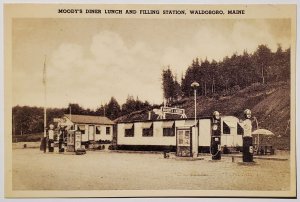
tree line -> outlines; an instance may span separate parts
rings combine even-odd
[[[172,72],[170,68],[164,69],[162,73],[162,86],[164,97],[169,103],[177,100],[183,97],[188,97],[193,95],[193,90],[190,85],[195,81],[201,85],[197,89],[197,95],[203,96],[226,95],[230,94],[238,90],[251,85],[254,83],[260,83],[264,84],[273,82],[284,81],[290,81],[290,48],[283,50],[279,44],[276,51],[273,53],[267,45],[259,45],[254,53],[250,54],[246,50],[240,55],[235,53],[230,57],[226,57],[221,61],[218,62],[213,59],[211,62],[206,59],[200,61],[199,58],[194,59],[189,67],[185,70],[185,75],[181,77],[181,84],[179,84],[176,77]]]
[[[105,116],[113,120],[123,115],[128,114],[134,111],[141,110],[149,109],[153,107],[150,103],[146,101],[144,102],[138,99],[138,96],[135,100],[133,96],[129,96],[124,104],[120,105],[114,97],[111,98],[109,102],[99,107],[95,110],[92,110],[88,108],[84,108],[78,104],[74,103],[70,103],[67,108],[47,108],[47,127],[52,123],[54,118],[61,118],[65,114],[87,115],[98,116]],[[18,106],[12,107],[12,135],[25,135],[39,133],[43,132],[44,128],[44,108],[42,107]]]

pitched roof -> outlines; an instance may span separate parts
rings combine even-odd
[[[64,115],[74,123],[78,123],[93,124],[105,124],[109,125],[116,124],[108,118],[103,116],[96,116],[80,115],[73,115],[72,113],[71,118],[69,114],[66,114]]]

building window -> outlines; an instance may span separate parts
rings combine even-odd
[[[153,129],[151,128],[143,128],[143,132],[142,136],[149,137],[149,136],[153,136]]]
[[[175,123],[174,121],[171,121],[167,122],[163,122],[162,128],[163,126],[163,136],[175,136]]]
[[[79,131],[80,129],[81,134],[85,134],[85,125],[78,125],[77,127]]]
[[[99,135],[101,134],[101,130],[100,126],[96,126],[96,134]]]
[[[175,136],[175,132],[174,128],[163,128],[163,136]]]
[[[153,135],[153,123],[144,123],[143,125],[142,136],[147,137],[152,137]]]
[[[132,129],[125,129],[125,137],[133,137],[134,135],[134,130]]]
[[[106,135],[110,135],[110,127],[106,127]]]
[[[230,128],[224,121],[223,123],[223,134],[231,134],[230,129]]]
[[[134,124],[132,123],[130,124],[126,124],[124,125],[125,133],[125,137],[133,137],[134,135]]]

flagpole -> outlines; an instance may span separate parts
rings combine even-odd
[[[44,63],[43,76],[44,92],[44,137],[48,136],[47,135],[46,132],[47,122],[47,118],[46,114],[47,110],[47,92],[46,77],[46,55],[45,58]]]

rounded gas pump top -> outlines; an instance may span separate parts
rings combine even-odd
[[[246,109],[244,112],[245,118],[250,119],[251,117],[251,110],[250,109]]]
[[[218,111],[214,111],[213,114],[214,119],[218,119],[216,120],[220,119],[220,113]]]

